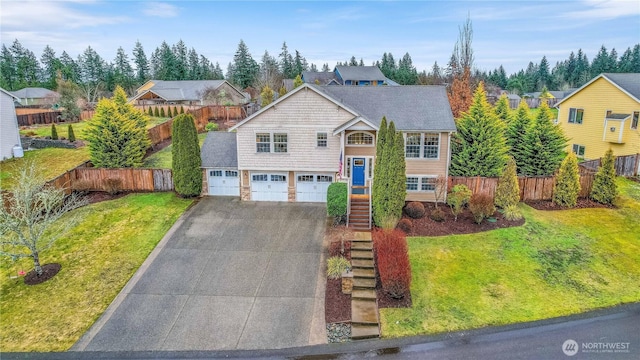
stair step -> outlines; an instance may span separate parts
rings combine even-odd
[[[352,250],[372,250],[372,246],[373,248],[372,242],[368,241],[369,242],[360,241],[358,242],[352,242],[351,247]]]
[[[353,269],[358,268],[368,268],[373,269],[374,267],[374,263],[372,259],[353,259],[351,260]]]
[[[379,322],[376,301],[371,300],[357,299],[352,299],[351,305],[352,315],[352,324],[369,324],[377,326]]]
[[[353,235],[353,237],[352,242],[363,241],[372,241],[371,232],[367,231],[365,232],[355,232]]]
[[[354,299],[361,299],[376,300],[377,298],[376,291],[372,289],[353,289],[351,295],[353,300]]]
[[[353,274],[354,278],[358,277],[359,278],[370,278],[375,279],[375,273],[373,269],[363,269],[359,268],[357,269],[353,269]]]
[[[355,277],[354,275],[353,282],[353,288],[356,289],[375,289],[376,284],[376,280],[373,278],[369,278]]]
[[[376,338],[380,337],[379,325],[370,325],[352,324],[351,329],[351,336],[352,340],[360,340],[365,339]]]
[[[352,250],[351,253],[351,258],[354,259],[373,259],[373,255],[372,251],[366,250]]]
[[[360,214],[356,213],[351,213],[353,214],[350,214],[349,218],[352,219],[366,220],[368,223],[369,218],[369,214],[367,213]]]

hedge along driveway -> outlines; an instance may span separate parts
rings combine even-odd
[[[76,210],[81,216],[81,222],[65,237],[58,240],[53,247],[40,255],[42,263],[60,263],[62,268],[59,274],[47,282],[34,286],[25,285],[22,278],[9,279],[21,269],[27,271],[34,265],[26,258],[15,264],[3,258],[0,268],[0,291],[2,295],[0,302],[0,351],[67,351],[104,311],[163,236],[192,201],[178,198],[172,193],[153,193],[149,194],[134,194],[115,200],[98,203]]]
[[[496,230],[484,233],[439,237],[414,237],[408,239],[412,276],[411,290],[413,305],[410,309],[381,309],[382,336],[390,337],[440,333],[481,327],[530,321],[573,314],[624,303],[640,301],[640,213],[640,184],[619,177],[618,183],[623,193],[619,209],[580,209],[560,211],[539,211],[525,205],[520,205],[527,222],[521,227]]]

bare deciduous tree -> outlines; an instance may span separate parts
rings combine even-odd
[[[40,253],[52,246],[55,241],[66,234],[78,222],[78,218],[72,215],[63,219],[60,218],[71,210],[82,206],[87,203],[75,194],[66,197],[64,190],[45,185],[44,179],[36,170],[35,164],[30,163],[19,169],[17,185],[3,200],[5,205],[0,207],[0,255],[7,256],[14,259],[29,257],[33,258],[35,271],[39,277],[43,272],[40,262]]]
[[[446,193],[447,186],[447,182],[448,182],[446,177],[442,175],[439,175],[436,179],[434,185],[434,189],[435,207],[438,208],[438,203],[440,202],[444,202],[444,196]]]

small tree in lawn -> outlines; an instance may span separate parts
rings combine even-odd
[[[556,184],[554,185],[553,202],[561,206],[569,207],[573,207],[576,205],[578,196],[581,188],[579,178],[579,172],[577,158],[573,152],[568,154],[561,164],[556,180]]]
[[[71,124],[69,124],[68,127],[68,140],[71,142],[75,142],[76,140],[76,139],[73,128]]]
[[[193,116],[189,114],[180,114],[173,120],[172,129],[172,140],[173,138],[172,155],[173,178],[176,193],[184,197],[189,197],[198,196],[202,190],[202,175],[200,167],[201,163],[200,150],[197,133]]]
[[[52,124],[51,127],[51,139],[53,140],[57,140],[59,139],[57,131],[55,124]]]
[[[517,170],[516,168],[517,173],[521,173],[520,169],[524,166],[526,157],[527,155],[525,147],[525,141],[524,139],[531,126],[530,110],[525,100],[522,100],[519,105],[517,110],[514,115],[506,130],[506,143],[510,149],[510,153],[516,162]]]
[[[513,157],[509,157],[507,164],[498,182],[496,190],[494,204],[503,209],[509,206],[514,206],[518,204],[520,200],[520,192],[518,180],[516,172],[516,164]]]
[[[498,119],[489,103],[487,102],[483,84],[481,82],[474,95],[473,102],[467,113],[465,111],[457,121],[458,130],[452,143],[453,154],[451,160],[450,171],[453,176],[476,176],[495,177],[501,174],[507,159],[507,148],[504,135],[505,124]]]
[[[295,78],[293,84],[294,88],[296,88],[303,84],[303,82],[299,73]]]
[[[509,100],[506,95],[507,94],[502,94],[494,106],[494,111],[497,117],[501,120],[508,125],[511,120],[512,112],[510,108]]]
[[[618,194],[617,186],[616,184],[615,157],[612,150],[609,148],[602,159],[601,164],[596,174],[590,195],[590,198],[598,202],[605,204],[612,204]]]
[[[69,196],[65,196],[65,191],[51,186],[46,186],[44,177],[36,171],[36,164],[30,163],[19,169],[18,180],[14,188],[4,200],[6,206],[0,206],[0,254],[15,259],[29,257],[33,259],[36,277],[42,276],[43,270],[40,261],[40,254],[51,247],[57,239],[67,234],[70,229],[79,222],[76,216],[61,217],[70,211],[87,203],[74,193]]]
[[[261,93],[261,105],[262,107],[266,106],[272,102],[273,102],[274,95],[274,91],[267,85],[265,85]]]

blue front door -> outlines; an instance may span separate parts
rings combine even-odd
[[[352,186],[365,186],[365,158],[353,158],[352,182]],[[357,189],[353,189],[352,193],[357,194],[364,194],[365,192],[363,188],[359,189],[355,188]]]

